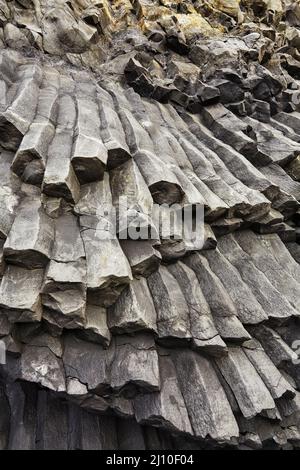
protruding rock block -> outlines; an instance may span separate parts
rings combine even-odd
[[[198,253],[188,257],[184,261],[195,273],[203,293],[210,307],[213,317],[214,323],[221,337],[228,340],[235,341],[244,341],[245,339],[249,339],[249,335],[238,318],[236,308],[229,294],[220,280],[213,272],[210,268],[208,261],[204,257]]]
[[[229,295],[234,302],[237,312],[239,318],[243,324],[254,324],[259,323],[268,319],[267,315],[264,311],[262,307],[256,299],[247,285],[242,279],[237,269],[222,255],[218,249],[214,250],[210,250],[203,252],[203,256],[208,260],[210,268],[218,277],[221,281]]]
[[[57,358],[54,353],[47,348],[43,347],[33,346],[26,345],[24,349],[21,360],[21,378],[26,381],[37,383],[44,387],[57,392],[63,392],[66,390],[64,369],[61,359]]]
[[[102,141],[100,133],[100,123],[98,107],[96,102],[90,98],[78,97],[76,101],[77,105],[77,121],[75,129],[75,141],[72,153],[71,161],[77,177],[80,183],[83,184],[101,179],[105,170],[108,156],[106,148]]]
[[[272,395],[273,399],[278,399],[282,397],[289,398],[294,398],[295,394],[295,391],[276,367],[269,357],[265,352],[260,344],[257,341],[251,340],[244,343],[243,350],[252,364],[255,368]]]
[[[84,325],[84,329],[77,333],[80,335],[86,340],[101,344],[105,347],[108,347],[110,343],[111,337],[107,322],[107,312],[104,308],[94,305],[88,304],[86,305],[85,318],[86,320]]]
[[[230,347],[228,355],[217,359],[216,362],[223,376],[231,388],[238,403],[240,409],[245,418],[250,419],[265,410],[274,410],[276,406],[272,396],[254,367],[240,347]]]
[[[44,307],[43,318],[51,324],[53,324],[61,328],[66,328],[70,329],[83,327],[85,323],[86,297],[86,292],[82,289],[77,289],[53,290],[53,286],[50,292],[43,293],[42,298],[42,302]]]
[[[115,353],[111,368],[111,387],[115,390],[124,394],[133,395],[138,391],[145,392],[151,392],[158,391],[160,387],[158,356],[155,347],[154,341],[151,335],[141,333],[134,336],[117,336],[115,340]]]
[[[33,269],[44,267],[47,263],[51,256],[51,251],[54,235],[53,221],[45,213],[42,207],[40,196],[39,194],[26,196],[18,208],[16,217],[10,231],[4,246],[4,256],[7,262]]]
[[[55,222],[55,237],[51,257],[54,260],[60,263],[65,263],[78,261],[81,258],[85,258],[85,253],[83,243],[81,236],[79,223],[77,217],[70,213],[67,213],[60,216]]]
[[[138,396],[134,402],[135,415],[138,422],[142,424],[147,424],[156,426],[161,425],[171,430],[191,434],[193,434],[187,410],[178,382],[176,371],[173,363],[171,357],[163,353],[159,357],[159,361],[161,385],[160,391],[148,394]]]
[[[190,328],[189,309],[183,294],[177,281],[173,275],[168,270],[165,266],[160,266],[159,270],[147,278],[148,285],[150,289],[157,314],[157,323],[158,335],[161,340],[165,342],[176,343],[176,342],[189,341],[191,338]]]
[[[71,155],[73,144],[74,129],[76,116],[76,111],[74,99],[69,95],[63,95],[60,99],[56,130],[55,135],[48,149],[47,162],[42,188],[43,192],[48,195],[54,197],[63,197],[69,202],[77,202],[79,198],[80,186],[77,178],[71,164]]]
[[[131,267],[132,272],[135,277],[147,277],[158,269],[161,262],[161,255],[153,245],[153,242],[150,240],[140,240],[137,242],[133,240],[121,240],[120,243],[123,251],[128,260]]]
[[[173,275],[175,277],[181,288],[188,306],[189,312],[191,333],[192,337],[193,347],[213,355],[221,354],[226,352],[226,346],[220,337],[214,324],[210,308],[203,294],[196,276],[194,272],[186,265],[180,261],[171,265],[168,268]]]
[[[120,239],[127,238],[137,239],[142,238],[146,239],[157,231],[152,219],[153,205],[153,200],[150,192],[136,164],[133,160],[129,160],[110,172],[110,183],[112,194],[112,201],[117,211],[117,227]]]
[[[232,234],[219,238],[218,248],[223,255],[229,260],[232,265],[236,267],[245,283],[247,284],[269,318],[277,319],[279,321],[292,316],[298,316],[297,312],[292,306],[280,293],[272,284],[268,278],[255,266],[251,258],[246,252],[242,250],[240,246],[235,239]]]
[[[239,429],[225,393],[219,381],[216,373],[210,361],[204,357],[194,352],[188,351],[177,350],[174,356],[174,362],[180,387],[195,436],[203,438],[209,435],[213,439],[230,442],[231,438],[239,436]]]
[[[66,376],[66,378],[77,378],[82,384],[86,384],[88,389],[91,391],[95,391],[100,394],[109,388],[109,380],[107,368],[107,352],[101,345],[85,341],[75,337],[73,334],[69,333],[65,338],[63,360]]]
[[[116,236],[116,230],[108,175],[106,172],[103,181],[83,186],[79,203],[75,207],[75,212],[81,215],[80,220],[81,231],[87,263],[87,277],[88,299],[90,303],[106,307],[114,303],[124,288],[132,279],[132,275],[129,263],[122,250],[119,242]]]
[[[18,194],[18,190],[20,186],[19,180],[15,175],[11,173],[10,168],[13,158],[13,153],[4,151],[0,155],[0,209],[1,213],[0,222],[0,238],[4,240],[7,236],[10,230],[15,217],[16,209],[20,199]]]
[[[24,135],[27,131],[35,115],[39,93],[39,89],[42,79],[42,72],[40,67],[36,64],[29,64],[27,65],[20,65],[18,70],[16,84],[14,85],[15,91],[12,101],[5,111],[1,113],[0,120],[0,142],[4,148],[16,151]]]
[[[130,151],[126,142],[125,134],[121,123],[117,113],[116,113],[112,99],[106,91],[98,87],[97,89],[100,120],[101,124],[101,136],[104,144],[107,150],[107,166],[109,170],[115,168],[131,158]]]

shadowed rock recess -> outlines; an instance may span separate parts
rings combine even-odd
[[[6,364],[0,365],[0,449],[283,449],[300,448],[300,174],[300,4],[292,0],[102,0],[0,0],[0,344],[6,348]],[[186,238],[166,237],[148,214],[154,203],[205,208],[204,244]],[[122,196],[128,196],[128,214],[117,213],[120,224],[125,216],[142,219],[156,237],[148,240],[126,240],[113,230],[112,212]]]

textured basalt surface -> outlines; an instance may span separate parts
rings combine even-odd
[[[200,449],[228,447],[235,449],[300,448],[300,368],[294,344],[300,340],[300,12],[299,1],[262,0],[152,1],[105,1],[79,0],[63,1],[0,1],[0,338],[7,348],[7,364],[0,366],[0,449]],[[205,231],[202,245],[189,238],[163,237],[162,229],[148,214],[154,203],[204,207]],[[126,240],[114,233],[113,210],[121,196],[128,196],[128,219],[140,218],[156,235],[152,240]]]

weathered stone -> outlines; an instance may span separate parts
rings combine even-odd
[[[268,319],[267,315],[264,311],[261,306],[252,293],[246,283],[244,283],[237,269],[222,255],[218,249],[203,252],[203,256],[208,260],[210,268],[218,277],[221,281],[229,295],[233,301],[239,318],[243,324],[256,324]]]
[[[165,266],[160,266],[159,270],[147,278],[148,285],[150,289],[157,315],[157,326],[159,338],[165,342],[172,342],[183,340],[187,341],[191,338],[189,314],[189,309],[179,285],[175,278],[168,270]]]
[[[112,99],[106,91],[98,87],[97,90],[98,95],[99,111],[101,123],[101,135],[104,144],[107,150],[108,156],[107,165],[109,169],[115,168],[131,158],[130,152],[126,142],[125,134],[122,125],[113,105]]]
[[[300,156],[298,155],[295,159],[290,162],[285,168],[285,169],[287,172],[294,180],[299,181],[300,181]]]
[[[162,354],[159,358],[161,388],[159,392],[138,396],[134,402],[135,415],[138,422],[144,424],[161,425],[169,429],[192,434],[192,430],[188,415],[182,394],[179,388],[175,367],[170,357]]]
[[[234,235],[236,240],[242,248],[244,252],[248,253],[256,267],[265,275],[270,282],[279,292],[283,294],[284,298],[288,300],[294,308],[300,312],[299,296],[300,292],[299,285],[289,273],[286,270],[283,277],[281,273],[281,266],[277,263],[276,259],[272,257],[271,253],[266,251],[263,245],[253,232],[249,231],[243,231]]]
[[[19,197],[17,191],[20,185],[17,178],[10,171],[10,166],[14,155],[10,152],[3,151],[0,155],[0,180],[1,184],[0,189],[0,208],[1,212],[0,225],[0,238],[6,238],[11,228],[15,215],[15,211],[19,201]]]
[[[43,313],[43,318],[61,328],[76,328],[81,327],[85,324],[86,295],[83,290],[75,289],[71,289],[65,290],[59,290],[47,292],[42,295],[42,302],[45,309]]]
[[[9,321],[16,322],[40,320],[42,313],[40,293],[43,277],[43,270],[38,269],[32,270],[26,270],[25,268],[9,265],[6,269],[0,287],[0,307],[6,311],[9,319]]]
[[[251,328],[251,333],[259,340],[267,354],[268,354],[272,361],[277,367],[282,365],[286,362],[292,361],[297,359],[297,354],[286,344],[278,333],[272,329],[266,326],[261,326],[260,328],[254,327]]]
[[[117,211],[117,227],[120,238],[133,238],[131,239],[147,238],[156,228],[151,220],[153,208],[153,202],[151,194],[136,164],[133,160],[129,160],[110,172],[110,183],[112,194],[112,201]]]
[[[85,316],[86,320],[84,325],[84,329],[78,333],[86,340],[102,344],[103,346],[108,347],[110,343],[111,335],[107,323],[107,311],[103,308],[89,304],[87,304],[86,307]]]
[[[142,278],[138,280],[136,279],[132,281],[127,289],[123,291],[116,303],[110,309],[108,313],[108,321],[109,327],[113,333],[129,333],[141,330],[157,331],[156,322],[157,316],[149,290],[146,279]]]
[[[259,374],[272,395],[273,399],[277,399],[282,397],[286,397],[293,398],[295,395],[295,391],[281,374],[275,366],[271,360],[264,351],[258,342],[252,341],[245,342],[243,346],[243,350]]]
[[[39,195],[34,195],[31,197],[29,196],[24,199],[18,208],[17,214],[4,246],[4,257],[7,262],[30,268],[40,268],[46,266],[51,254],[51,248],[54,232],[52,220],[44,213]]]
[[[115,354],[111,368],[111,386],[114,390],[125,393],[129,396],[136,393],[137,390],[152,392],[159,390],[160,385],[158,357],[152,336],[141,333],[132,337],[124,335],[115,337]]]
[[[71,155],[76,113],[75,104],[73,98],[69,95],[65,95],[60,98],[60,103],[56,130],[55,135],[48,149],[47,164],[44,177],[42,189],[45,194],[54,197],[62,197],[71,202],[76,203],[79,198],[79,183],[71,164]]]
[[[65,391],[65,376],[62,361],[55,356],[47,347],[31,346],[25,346],[21,360],[21,375],[22,379],[31,382],[36,382],[43,386],[55,391],[61,392]]]
[[[69,214],[65,214],[58,218],[55,223],[55,237],[52,251],[51,258],[57,262],[62,263],[74,262],[80,259],[85,257],[83,242],[80,233],[80,228],[76,217],[70,213]]]
[[[275,408],[275,404],[270,393],[257,373],[256,370],[247,357],[241,348],[235,347],[230,347],[229,350],[228,355],[217,359],[216,363],[225,379],[228,383],[232,390],[244,417],[248,419],[253,417],[265,410],[271,410]]]
[[[226,345],[221,339],[215,327],[210,308],[203,294],[196,276],[194,272],[184,264],[180,262],[170,265],[168,269],[173,275],[175,277],[181,288],[188,306],[189,311],[190,325],[192,337],[192,341],[195,348],[206,352],[213,355],[223,354],[222,352],[226,351]]]
[[[131,270],[127,259],[123,253],[115,232],[115,223],[113,217],[113,209],[108,176],[106,173],[102,182],[94,183],[90,186],[86,185],[83,187],[80,200],[76,207],[76,212],[82,215],[80,218],[81,234],[83,240],[86,259],[87,261],[87,277],[88,299],[90,303],[107,307],[113,303],[118,297],[124,288],[132,278]]]
[[[38,98],[38,91],[42,78],[42,72],[40,67],[36,64],[20,66],[18,74],[18,78],[14,98],[12,102],[0,116],[0,141],[3,147],[12,150],[17,150],[23,136],[27,131],[35,115]]]
[[[107,369],[107,353],[101,345],[84,341],[75,337],[74,335],[70,334],[65,337],[63,361],[66,375],[66,378],[77,378],[82,384],[86,384],[88,389],[100,393],[105,391],[109,385],[109,381]]]
[[[207,260],[201,255],[197,253],[191,256],[187,257],[184,261],[195,273],[203,293],[210,307],[212,313],[215,326],[222,338],[235,341],[243,341],[249,338],[249,335],[237,317],[237,310],[229,294],[220,280],[213,272],[210,268]]]
[[[224,391],[218,379],[215,371],[211,363],[205,358],[193,352],[176,350],[174,361],[180,388],[185,402],[192,427],[195,435],[202,438],[208,436],[219,441],[229,441],[233,437],[238,436],[239,432],[237,424]]]
[[[232,265],[236,267],[245,283],[247,284],[269,318],[280,319],[288,318],[290,316],[298,316],[297,312],[285,298],[281,296],[278,290],[274,288],[272,284],[261,271],[257,269],[249,255],[243,251],[233,236],[234,235],[228,235],[219,239],[218,248],[223,255],[229,260]]]
[[[152,240],[139,240],[138,243],[133,240],[121,240],[120,243],[123,251],[129,262],[133,275],[138,278],[142,276],[147,277],[158,269],[161,262],[161,254],[154,248]]]
[[[107,161],[107,150],[101,139],[100,132],[100,121],[97,103],[89,97],[85,98],[79,97],[76,102],[77,108],[77,121],[75,129],[75,142],[72,153],[71,161],[78,179],[81,184],[102,179]]]

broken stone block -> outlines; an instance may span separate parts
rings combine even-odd
[[[258,373],[241,348],[237,347],[230,347],[229,349],[228,356],[224,356],[217,359],[216,360],[217,365],[228,384],[233,392],[242,413],[245,418],[249,419],[255,416],[265,410],[271,410],[275,408],[275,403],[270,393],[266,387]]]
[[[19,180],[16,176],[12,174],[10,170],[10,166],[12,162],[13,157],[13,153],[4,151],[0,155],[0,206],[1,213],[0,224],[0,238],[4,240],[7,236],[10,230],[15,217],[15,211],[20,199],[18,194],[18,190],[20,186]]]
[[[86,265],[86,259],[81,258],[76,261],[72,262],[58,262],[51,260],[46,270],[43,291],[44,293],[52,292],[58,289],[65,290],[63,289],[81,288],[83,289],[86,284],[86,276],[87,272]]]
[[[0,142],[4,148],[11,150],[17,150],[25,133],[26,133],[35,115],[38,98],[39,94],[38,91],[42,78],[42,73],[41,68],[35,63],[27,65],[20,65],[18,73],[18,78],[14,97],[12,102],[0,116]]]
[[[275,365],[275,366],[280,367],[286,363],[291,362],[294,360],[297,360],[297,354],[290,348],[276,331],[271,328],[261,324],[260,328],[256,327],[251,327],[251,334],[257,338],[263,347],[265,351]]]
[[[180,286],[185,297],[189,309],[190,325],[192,337],[192,341],[195,348],[206,352],[213,355],[221,354],[226,351],[226,345],[221,339],[214,324],[210,308],[203,294],[196,276],[194,272],[190,268],[180,261],[168,267],[169,271],[173,274]]]
[[[86,296],[85,290],[71,289],[65,290],[58,290],[45,293],[42,296],[42,302],[44,307],[43,318],[50,322],[50,324],[54,323],[60,328],[66,328],[71,329],[81,327],[85,324]]]
[[[70,213],[66,213],[59,217],[55,222],[55,237],[51,257],[54,260],[59,263],[75,262],[85,257],[85,253],[82,239],[80,233],[80,229],[78,221],[76,217]]]
[[[107,162],[107,150],[101,139],[100,132],[100,123],[98,105],[94,100],[80,97],[76,99],[77,109],[77,121],[75,129],[75,142],[72,153],[71,161],[77,177],[80,183],[83,184],[102,179]]]
[[[231,265],[229,261],[217,250],[210,250],[203,252],[203,256],[208,260],[210,268],[218,276],[231,298],[234,302],[237,312],[239,318],[243,324],[256,324],[269,318],[262,307],[256,299],[247,285],[241,278],[239,273],[235,267]]]
[[[115,168],[131,158],[130,151],[126,142],[125,134],[122,125],[113,105],[112,99],[106,91],[98,87],[97,90],[98,96],[99,110],[101,125],[101,136],[108,153],[107,162],[107,166],[109,170]]]
[[[40,296],[40,290],[42,285],[43,275],[43,270],[39,269],[32,269],[28,270],[24,268],[10,265],[8,265],[1,282],[0,289],[0,308],[7,312],[8,317],[10,322],[21,322],[40,321],[42,313],[42,310]]]
[[[120,243],[123,251],[129,262],[133,275],[138,278],[142,276],[147,277],[158,269],[161,262],[161,254],[154,248],[152,240],[140,240],[137,242],[133,240],[121,240]]]
[[[109,385],[109,381],[107,369],[107,352],[101,345],[84,341],[71,334],[65,336],[63,360],[66,376],[66,378],[73,378],[78,379],[79,382],[86,385],[89,390],[100,394],[106,390]]]
[[[45,194],[54,197],[63,197],[69,202],[75,203],[78,201],[80,189],[78,180],[71,164],[71,155],[73,143],[73,137],[76,114],[75,104],[73,98],[69,95],[63,95],[60,100],[60,104],[57,121],[56,133],[48,149],[47,163],[43,183],[42,189]]]
[[[65,381],[65,375],[63,365],[61,359],[57,358],[47,347],[29,346],[29,345],[24,347],[21,359],[21,378],[26,381],[38,383],[42,386],[58,392],[63,392],[66,390]]]
[[[94,305],[88,304],[86,305],[85,316],[86,320],[84,325],[84,329],[78,332],[81,337],[86,340],[101,344],[105,347],[108,347],[110,343],[111,337],[107,322],[107,312],[104,308]]]
[[[179,387],[175,368],[171,358],[167,355],[162,354],[159,357],[161,388],[159,392],[142,395],[135,398],[134,403],[135,415],[138,422],[142,424],[147,424],[157,426],[161,425],[169,429],[191,434],[193,433],[186,408],[182,394]]]
[[[259,374],[272,395],[273,399],[277,399],[283,397],[294,398],[295,394],[294,390],[287,381],[264,351],[260,344],[253,340],[244,343],[243,350]]]
[[[245,339],[249,339],[249,335],[238,318],[236,308],[229,294],[220,280],[211,270],[208,262],[203,255],[197,253],[190,256],[183,260],[195,273],[203,293],[210,307],[213,317],[214,323],[221,337],[228,340],[235,341],[244,341]]]
[[[54,231],[52,219],[47,216],[43,210],[39,194],[31,196],[26,196],[18,208],[17,214],[4,246],[4,257],[7,262],[26,267],[32,269],[44,267],[50,258],[53,239],[54,235]]]
[[[174,355],[174,362],[177,373],[178,382],[181,390],[195,436],[204,438],[208,435],[215,439],[223,441],[230,441],[232,437],[239,436],[239,429],[229,403],[215,371],[211,363],[204,357],[194,352],[177,350]]]
[[[159,338],[165,342],[174,342],[189,341],[191,337],[190,328],[189,309],[185,299],[178,283],[174,276],[168,270],[165,266],[160,266],[159,270],[147,278],[148,285],[152,296],[157,315],[157,326]]]
[[[112,193],[112,201],[117,211],[117,226],[120,239],[133,237],[133,239],[148,238],[156,228],[152,223],[153,200],[150,192],[136,164],[133,160],[129,160],[116,168],[110,172],[110,185]]]
[[[273,286],[263,273],[257,269],[249,255],[243,251],[235,239],[232,234],[219,238],[218,248],[223,255],[229,260],[231,264],[237,268],[243,280],[249,287],[269,318],[279,319],[278,320],[298,315],[296,311],[291,305]]]
[[[136,391],[149,392],[158,391],[160,386],[158,356],[152,336],[141,333],[131,337],[127,335],[117,336],[115,340],[115,353],[111,368],[111,386],[115,391],[124,393],[128,396],[136,395]]]

